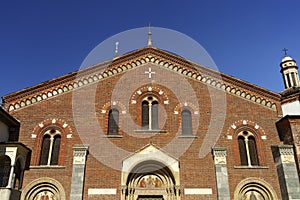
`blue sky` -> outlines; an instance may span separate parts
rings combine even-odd
[[[283,82],[281,77],[279,64],[283,55],[282,48],[289,48],[288,54],[300,62],[300,41],[299,37],[300,31],[300,2],[296,0],[280,1],[265,0],[261,1],[221,0],[211,0],[207,1],[197,0],[184,1],[180,0],[165,1],[159,0],[146,1],[142,0],[88,1],[54,1],[0,1],[0,64],[1,68],[0,85],[0,96],[25,88],[79,69],[86,56],[99,44],[110,37],[124,31],[147,26],[150,21],[152,26],[171,29],[187,35],[203,46],[213,59],[220,71],[273,91],[279,92],[284,89]],[[153,45],[160,47],[159,40],[155,41],[155,34],[160,34],[153,29]],[[113,46],[105,52],[113,55]],[[144,37],[146,46],[147,34],[139,37]],[[133,45],[132,50],[139,47]],[[120,50],[122,53],[122,46],[120,42]]]

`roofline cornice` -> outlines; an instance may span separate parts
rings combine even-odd
[[[204,83],[208,85],[215,86],[232,94],[235,94],[249,100],[266,103],[270,108],[276,106],[280,101],[280,94],[273,92],[236,78],[187,60],[183,58],[163,50],[152,47],[146,47],[125,54],[115,58],[65,75],[39,84],[2,97],[7,109],[11,110],[7,104],[15,105],[19,100],[19,106],[18,104],[17,109],[48,98],[77,88],[103,79],[123,72],[127,70],[138,66],[145,63],[153,63],[169,69],[176,72]],[[28,100],[28,98],[33,98],[33,100]],[[42,97],[38,97],[38,95],[43,95]],[[28,101],[28,105],[25,101]]]

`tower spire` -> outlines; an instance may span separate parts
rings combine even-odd
[[[149,22],[148,31],[148,46],[152,46],[152,40],[151,35],[152,35],[151,31],[151,27]]]
[[[288,49],[284,48],[282,51],[284,52],[285,56],[287,56],[287,53]]]
[[[114,57],[117,57],[118,55],[118,48],[119,42],[116,42],[115,45],[115,53]]]

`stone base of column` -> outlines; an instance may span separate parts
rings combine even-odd
[[[280,186],[281,191],[282,199],[289,200],[299,200],[300,198],[300,186],[298,174],[297,170],[294,156],[293,147],[292,145],[280,145],[276,146],[272,146],[272,151],[276,166],[278,175],[278,178]]]

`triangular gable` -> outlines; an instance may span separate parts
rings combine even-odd
[[[147,47],[126,54],[109,61],[103,62],[81,70],[57,78],[17,92],[2,97],[5,104],[5,108],[10,111],[17,110],[31,105],[55,96],[60,95],[97,82],[105,80],[108,78],[138,67],[148,63],[152,63],[186,77],[231,94],[276,111],[280,101],[280,95],[271,91],[265,89],[225,74],[219,72],[189,61],[185,59],[165,51],[152,47]]]

